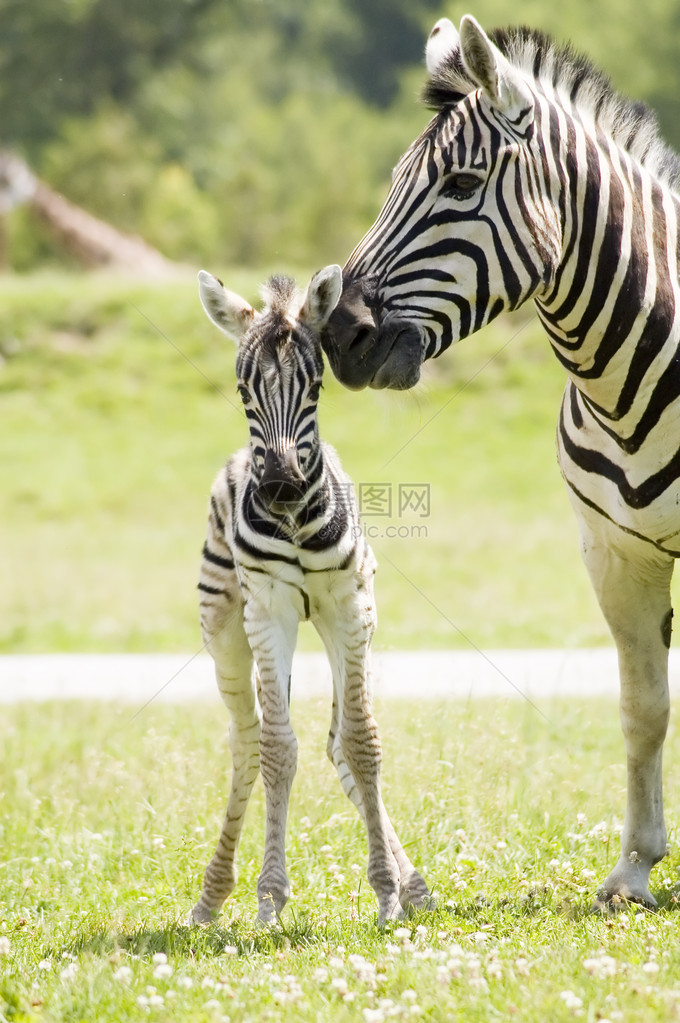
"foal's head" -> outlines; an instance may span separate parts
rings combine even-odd
[[[220,281],[205,271],[199,271],[199,293],[204,308],[211,321],[238,341],[236,367],[239,391],[248,420],[258,494],[270,508],[295,505],[303,499],[318,448],[317,407],[323,369],[322,351],[319,336],[341,295],[342,279],[340,266],[330,265],[315,274],[304,293],[297,289],[293,280],[284,276],[273,276],[263,288],[264,308],[258,313],[243,299],[224,288]]]

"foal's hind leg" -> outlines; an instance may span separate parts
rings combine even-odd
[[[399,900],[403,909],[434,909],[434,898],[430,893],[424,880],[412,863],[402,846],[386,810],[385,811],[385,823],[387,836],[391,852],[397,864],[399,875]],[[327,755],[336,768],[341,785],[347,797],[353,802],[365,823],[364,806],[355,781],[342,751],[339,732],[339,717],[337,700],[335,694],[339,691],[344,700],[344,681],[336,684],[334,679],[334,693],[332,717],[327,746]]]
[[[655,907],[656,903],[648,888],[651,868],[666,854],[667,841],[662,798],[662,751],[669,717],[668,666],[671,615],[670,586],[673,564],[670,558],[651,552],[650,545],[624,540],[626,549],[618,553],[596,536],[581,522],[583,556],[618,650],[620,678],[620,713],[627,758],[627,803],[619,860],[598,891],[597,909],[622,899]],[[614,535],[614,542],[622,543],[622,539]]]
[[[366,824],[369,842],[369,879],[378,897],[380,922],[401,916],[410,905],[421,909],[430,898],[427,886],[408,858],[396,834],[383,803],[379,784],[381,748],[377,725],[371,711],[368,669],[369,646],[375,626],[375,615],[372,586],[372,572],[365,577],[356,579],[342,599],[335,598],[320,607],[317,627],[326,647],[332,668],[334,691],[332,719],[327,748],[328,755],[336,767],[344,791],[356,806]]]

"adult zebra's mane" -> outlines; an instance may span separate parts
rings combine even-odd
[[[649,171],[676,191],[680,190],[680,157],[661,139],[655,114],[645,103],[630,100],[615,90],[609,77],[569,45],[558,44],[547,34],[523,26],[491,30],[489,37],[513,65],[568,99],[580,110],[588,114],[602,130]],[[441,109],[456,103],[478,86],[470,77],[458,48],[445,58],[424,89],[424,101],[430,107]]]

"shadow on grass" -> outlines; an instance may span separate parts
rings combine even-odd
[[[611,906],[603,910],[596,908],[595,895],[579,893],[557,895],[554,891],[541,889],[531,890],[520,898],[499,897],[487,898],[481,894],[472,899],[453,900],[446,903],[446,909],[451,919],[461,924],[475,925],[481,928],[506,924],[543,916],[564,918],[576,922],[581,922],[588,918],[615,919],[620,915],[641,913],[653,915],[677,912],[680,907],[680,884],[673,889],[655,893],[659,905],[655,909],[630,902],[623,902],[616,906]]]
[[[225,926],[218,923],[205,927],[190,927],[180,921],[156,928],[141,925],[128,929],[100,926],[82,932],[60,949],[75,955],[85,952],[98,956],[105,956],[121,950],[131,955],[142,957],[164,952],[169,958],[214,958],[222,956],[250,956],[254,954],[273,954],[282,949],[310,947],[328,941],[328,929],[310,918],[294,916],[292,920],[281,920],[278,927],[257,928],[244,922],[233,922]]]

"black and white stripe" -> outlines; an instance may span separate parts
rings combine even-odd
[[[539,33],[517,28],[487,34],[467,15],[458,32],[447,18],[437,23],[428,42],[426,100],[437,112],[399,162],[385,207],[344,267],[345,294],[327,329],[324,344],[337,376],[351,386],[409,387],[417,381],[423,360],[438,356],[453,343],[532,298],[556,356],[568,375],[558,426],[558,457],[579,521],[584,558],[620,653],[623,721],[629,757],[629,797],[622,856],[601,890],[604,901],[619,896],[652,903],[647,885],[651,867],[665,852],[660,763],[668,711],[667,660],[671,616],[669,586],[674,557],[680,556],[680,292],[678,278],[680,159],[660,141],[652,112],[617,95],[604,75],[582,58]]]
[[[423,906],[429,896],[426,886],[404,852],[381,802],[379,779],[381,748],[369,694],[369,648],[376,622],[373,592],[374,556],[361,531],[354,491],[334,450],[319,439],[317,409],[323,366],[319,333],[338,300],[342,287],[340,267],[331,265],[314,276],[304,296],[287,277],[272,278],[265,290],[266,307],[260,314],[204,271],[199,275],[201,299],[211,320],[239,340],[237,363],[238,386],[248,422],[250,443],[234,455],[213,485],[199,586],[203,638],[215,662],[218,686],[231,715],[232,784],[226,816],[216,851],[206,871],[202,894],[190,917],[193,923],[208,922],[217,913],[236,883],[235,857],[249,795],[259,770],[265,782],[267,821],[264,861],[258,884],[258,920],[273,923],[290,895],[285,864],[285,831],[288,800],[297,762],[297,744],[289,718],[291,667],[299,622],[311,619],[324,642],[332,668],[334,694],[327,750],[344,790],[365,820],[369,842],[368,877],[378,896],[380,921],[400,916],[409,905]]]

